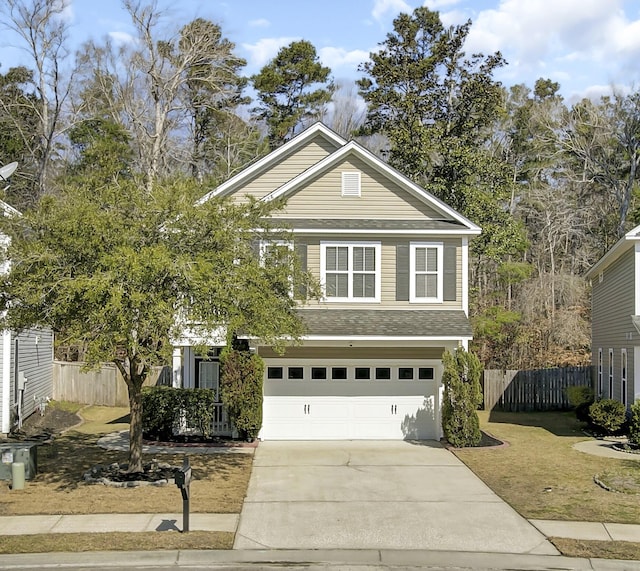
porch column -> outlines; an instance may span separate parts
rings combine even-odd
[[[182,388],[182,349],[179,347],[174,347],[173,351],[172,368],[172,387],[177,388]]]
[[[194,353],[193,348],[189,346],[185,346],[183,349],[183,379],[182,377],[183,384],[183,388],[195,388],[195,370]]]

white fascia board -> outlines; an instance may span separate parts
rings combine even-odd
[[[345,145],[347,141],[320,122],[317,122],[295,137],[280,147],[256,161],[256,162],[244,169],[242,171],[202,197],[196,204],[201,204],[214,197],[227,194],[231,192],[244,180],[251,176],[255,173],[260,171],[270,163],[274,162],[279,158],[302,144],[319,132],[339,146]]]
[[[350,152],[354,152],[362,160],[381,173],[391,178],[397,183],[418,198],[473,231],[481,232],[481,228],[454,210],[439,199],[417,185],[393,168],[354,141],[350,141],[339,149],[280,187],[262,198],[263,201],[271,201],[292,191],[300,186],[307,180],[328,168],[341,159]]]
[[[640,225],[634,228],[617,241],[594,265],[589,269],[585,275],[585,279],[591,279],[616,260],[636,242],[640,240]]]
[[[390,229],[382,230],[373,228],[371,229],[359,229],[355,230],[346,228],[342,229],[318,229],[292,228],[290,229],[282,229],[279,231],[288,231],[293,233],[306,234],[337,234],[341,235],[348,234],[365,234],[369,235],[373,234],[378,235],[427,235],[440,236],[444,235],[459,236],[475,236],[481,233],[480,229],[473,229],[466,228],[459,230],[430,230]]]
[[[178,336],[171,340],[172,347],[186,347],[199,345],[214,346],[226,346],[226,328],[220,327],[212,331],[207,332],[201,331],[195,331],[190,328],[183,329]]]

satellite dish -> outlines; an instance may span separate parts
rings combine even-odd
[[[0,179],[4,180],[5,181],[12,175],[17,168],[18,167],[18,163],[17,162],[13,162],[6,165],[7,166],[0,167]]]

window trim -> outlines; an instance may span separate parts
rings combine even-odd
[[[377,241],[320,241],[320,275],[323,292],[323,301],[331,303],[342,303],[346,302],[363,303],[380,303],[381,299],[381,267],[382,249],[381,242]],[[349,268],[346,272],[348,276],[348,293],[347,297],[328,297],[326,293],[327,257],[327,249],[332,247],[348,247],[348,252]],[[374,248],[375,264],[375,276],[374,280],[375,290],[375,297],[353,297],[353,275],[360,272],[354,272],[353,265],[353,250],[360,247],[365,248],[370,247]]]
[[[602,348],[598,348],[598,396],[601,397],[603,393],[603,352]]]
[[[444,273],[444,244],[441,242],[410,242],[409,253],[409,303],[443,303]],[[417,272],[416,267],[416,250],[420,248],[435,248],[437,253],[437,268],[436,272],[437,280],[437,295],[434,297],[418,297],[416,294],[416,278],[418,274],[433,275],[433,272]]]
[[[609,357],[609,366],[608,371],[609,375],[608,382],[608,393],[607,397],[611,399],[613,398],[613,388],[614,366],[614,349],[610,347],[608,351]]]

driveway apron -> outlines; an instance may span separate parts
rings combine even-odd
[[[542,534],[504,502],[451,453],[436,442],[363,441],[299,442],[268,441],[260,443],[255,453],[253,469],[234,544],[234,549],[421,549],[515,553],[558,554]]]

